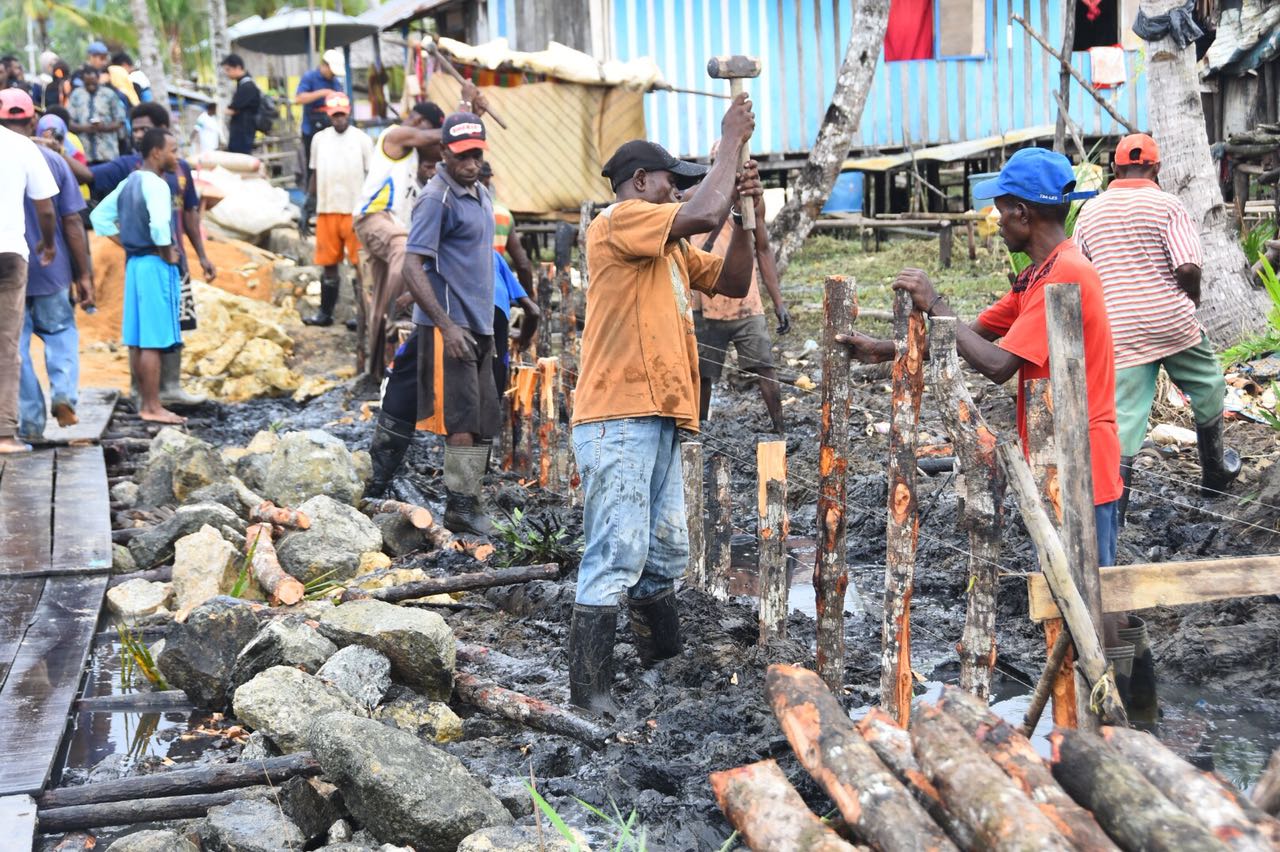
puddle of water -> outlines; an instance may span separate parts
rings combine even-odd
[[[788,611],[798,611],[816,620],[816,595],[813,583],[813,572],[816,556],[816,543],[811,539],[787,538],[787,570],[789,582]],[[759,598],[759,579],[756,562],[757,544],[755,537],[739,533],[733,535],[730,541],[732,554],[729,590],[731,596]],[[846,616],[856,622],[862,621],[867,614],[853,579],[854,573],[861,566],[849,565],[849,582],[846,589],[844,607]]]

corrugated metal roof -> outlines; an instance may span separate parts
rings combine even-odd
[[[392,0],[369,9],[357,17],[362,21],[376,26],[381,30],[395,28],[415,20],[452,0]]]
[[[1015,145],[1053,136],[1055,132],[1055,125],[1040,125],[985,138],[922,148],[912,152],[844,160],[842,171],[879,172],[897,168],[910,163],[914,159],[918,161],[953,162],[969,158],[998,148]]]

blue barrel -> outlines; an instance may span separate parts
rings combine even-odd
[[[978,183],[998,177],[999,173],[987,173],[971,174],[968,179],[971,198],[972,210],[979,211],[993,204],[994,199],[978,197],[974,191],[975,187]]]
[[[859,213],[863,211],[864,188],[865,175],[859,171],[849,171],[840,173],[826,203],[821,212],[825,214],[836,213]]]

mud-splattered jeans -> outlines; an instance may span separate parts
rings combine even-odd
[[[593,422],[573,427],[572,438],[583,490],[585,549],[578,575],[576,602],[583,605],[615,606],[624,592],[634,599],[648,598],[670,589],[687,568],[689,550],[678,435],[674,419],[654,416]]]

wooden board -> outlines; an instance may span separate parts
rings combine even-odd
[[[9,669],[32,622],[46,581],[37,577],[0,577],[0,600],[3,604],[0,608],[0,689],[4,685]]]
[[[0,482],[0,550],[0,576],[40,575],[48,571],[51,553],[51,522],[54,451],[40,451],[7,458]]]
[[[118,390],[99,388],[81,389],[76,412],[80,422],[67,428],[60,428],[50,412],[43,437],[44,444],[67,444],[99,441],[105,431],[115,407],[119,394]]]
[[[1177,606],[1218,600],[1280,593],[1280,555],[1271,555],[1182,562],[1169,562],[1100,568],[1103,612],[1108,613],[1135,611],[1158,606]],[[1028,583],[1030,619],[1037,621],[1061,617],[1043,575],[1038,573],[1030,575]]]
[[[77,694],[109,577],[105,575],[86,577],[48,577],[35,616],[14,660],[0,696],[0,796],[38,793],[46,784],[68,722],[68,713]]]
[[[33,847],[37,808],[33,798],[26,795],[0,797],[0,837],[4,838],[3,847],[10,852],[29,852]]]
[[[54,494],[52,550],[49,573],[53,575],[110,572],[112,561],[109,497],[105,464],[101,445],[58,448],[56,452],[56,473]]]

